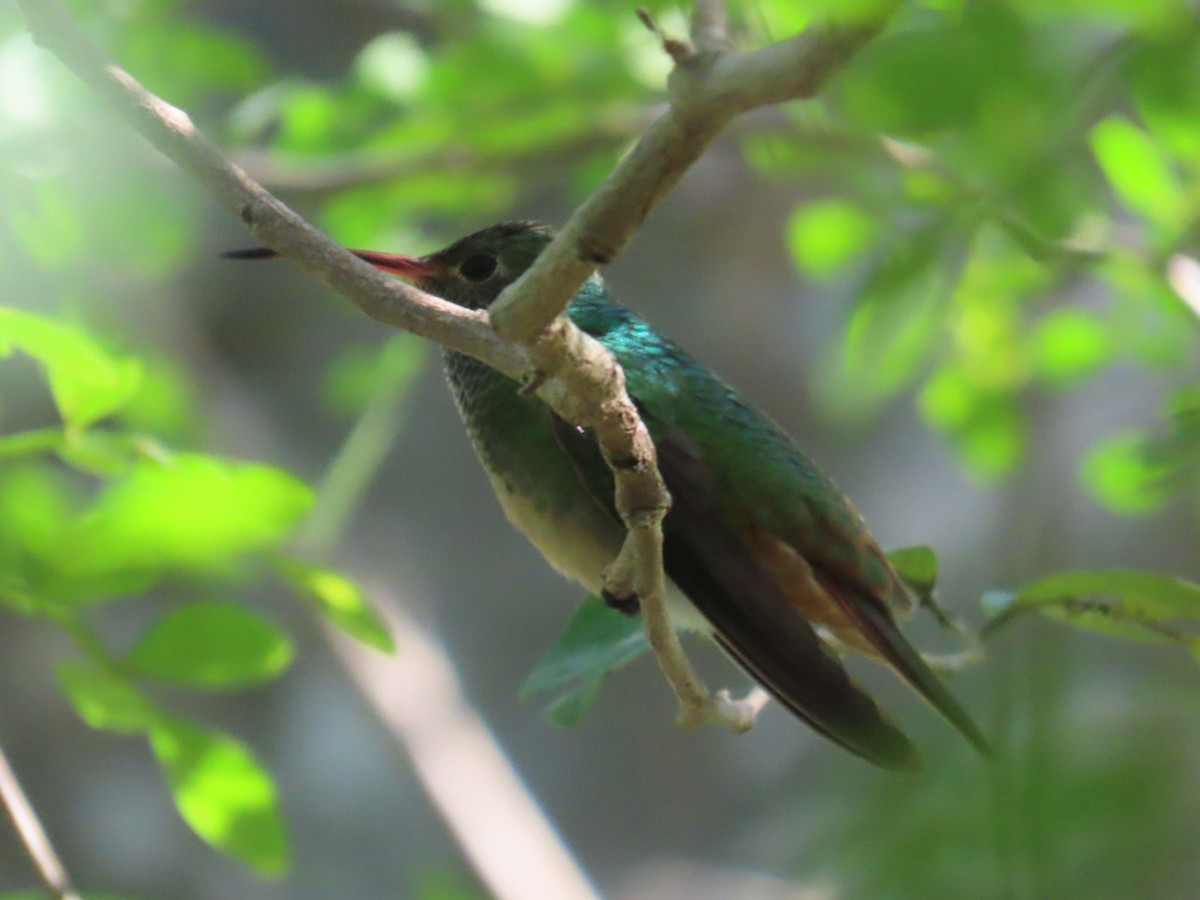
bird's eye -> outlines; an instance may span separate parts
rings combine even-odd
[[[461,263],[458,270],[461,276],[471,282],[480,283],[486,281],[495,271],[497,267],[497,257],[487,254],[476,254],[469,257]]]

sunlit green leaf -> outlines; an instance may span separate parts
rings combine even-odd
[[[360,587],[344,575],[335,571],[315,566],[290,558],[277,559],[277,565],[294,587],[315,603],[319,611],[335,625],[359,640],[386,653],[394,652],[395,646],[386,625],[369,603]]]
[[[97,429],[90,429],[81,433],[69,434],[59,447],[57,452],[60,459],[78,470],[102,477],[117,475],[127,470],[134,460],[133,442],[125,435]]]
[[[151,745],[166,776],[181,815],[199,836],[214,846],[246,862],[264,875],[278,876],[287,866],[287,842],[278,807],[274,782],[245,746],[228,735],[203,729],[193,723],[178,719],[166,719],[157,723],[150,733]]]
[[[0,353],[13,346],[37,360],[46,370],[53,396],[64,421],[73,426],[81,428],[120,409],[137,388],[142,375],[139,360],[111,355],[83,330],[23,311],[0,307]]]
[[[1095,315],[1079,309],[1060,309],[1041,319],[1034,339],[1035,365],[1042,378],[1056,386],[1068,385],[1096,371],[1112,357],[1112,341],[1104,325]]]
[[[847,326],[843,347],[842,367],[849,384],[843,387],[863,399],[888,396],[907,385],[928,353],[940,323],[937,314],[944,304],[945,296],[940,276],[932,271],[913,282],[878,286],[859,300]]]
[[[1083,463],[1080,474],[1083,483],[1096,499],[1114,511],[1131,515],[1144,515],[1159,509],[1169,496],[1169,487],[1163,482],[1170,468],[1148,458],[1146,451],[1146,436],[1140,432],[1124,432],[1112,436],[1098,443],[1090,449]]]
[[[873,219],[853,204],[838,200],[828,200],[796,208],[788,224],[789,246],[800,269],[819,277],[825,277],[835,274],[869,247],[876,233]]]
[[[521,688],[521,695],[525,697],[555,689],[581,678],[596,678],[631,661],[649,648],[640,616],[627,616],[607,606],[601,598],[591,597],[584,601],[569,621],[560,637],[539,660]]]
[[[172,611],[159,618],[138,641],[124,660],[137,675],[204,688],[216,689],[253,684],[276,677],[290,665],[293,654],[292,641],[274,625],[257,614],[235,603],[219,602],[193,602]]]
[[[152,702],[124,677],[85,661],[75,661],[61,664],[58,671],[60,686],[82,719],[92,728],[130,734],[146,732],[160,721],[161,715]]]
[[[950,365],[938,370],[923,387],[919,396],[919,410],[930,425],[944,432],[967,467],[985,480],[998,477],[1012,470],[1022,457],[1026,438],[1026,426],[1016,406],[1015,396],[1011,391],[991,390],[980,386],[963,367]]]
[[[49,465],[23,464],[0,468],[0,600],[25,613],[44,611],[54,600],[45,589],[47,580],[53,577],[55,562],[61,552],[62,538],[73,518],[73,503],[63,472]]]
[[[230,565],[239,555],[271,548],[286,539],[311,502],[311,492],[305,485],[281,470],[258,464],[233,462],[195,454],[179,454],[162,461],[142,459],[135,464],[128,475],[105,488],[94,507],[80,521],[73,534],[74,565],[78,569],[94,571],[172,567],[205,568]]]
[[[1110,184],[1124,203],[1152,221],[1169,225],[1178,221],[1185,211],[1182,192],[1168,161],[1146,132],[1120,116],[1110,116],[1093,127],[1091,137],[1093,150]]]
[[[938,562],[935,552],[929,546],[916,546],[888,551],[887,557],[902,579],[920,595],[927,595],[933,590],[937,583]]]

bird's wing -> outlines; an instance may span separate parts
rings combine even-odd
[[[674,503],[664,523],[664,566],[666,573],[713,626],[716,639],[747,671],[789,709],[821,733],[868,760],[891,769],[912,769],[919,766],[920,753],[830,654],[805,618],[794,610],[772,573],[757,563],[722,518],[714,502],[711,478],[688,436],[678,427],[657,421],[649,411],[641,409],[655,439],[660,469]],[[592,436],[560,421],[557,431],[561,447],[572,459],[585,487],[614,517],[612,480]]]

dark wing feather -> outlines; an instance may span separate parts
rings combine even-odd
[[[842,592],[836,589],[831,592],[838,600],[843,610],[892,668],[985,757],[990,757],[992,753],[989,743],[968,713],[899,630],[887,609],[875,598],[869,597],[859,602],[845,599]]]
[[[919,752],[827,651],[808,622],[793,609],[772,576],[753,560],[742,543],[721,519],[713,503],[708,475],[686,435],[676,427],[654,427],[660,469],[674,502],[665,522],[664,566],[666,573],[713,626],[716,639],[749,673],[791,711],[827,737],[868,760],[888,768],[910,770],[920,766]],[[614,516],[612,479],[592,438],[560,420],[557,430],[560,445],[573,461],[583,483],[593,498]]]

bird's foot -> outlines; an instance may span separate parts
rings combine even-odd
[[[632,617],[638,615],[641,609],[640,599],[636,592],[619,593],[605,589],[600,592],[605,605],[627,616]]]
[[[769,700],[769,695],[762,688],[756,687],[742,699],[734,699],[728,690],[722,690],[713,695],[706,695],[701,701],[682,705],[677,715],[677,723],[686,730],[692,730],[708,723],[717,724],[735,733],[744,733],[754,725],[760,712]]]
[[[529,397],[535,395],[540,388],[545,385],[551,376],[549,372],[539,368],[533,367],[526,371],[522,376],[519,383],[519,394],[523,397]]]

